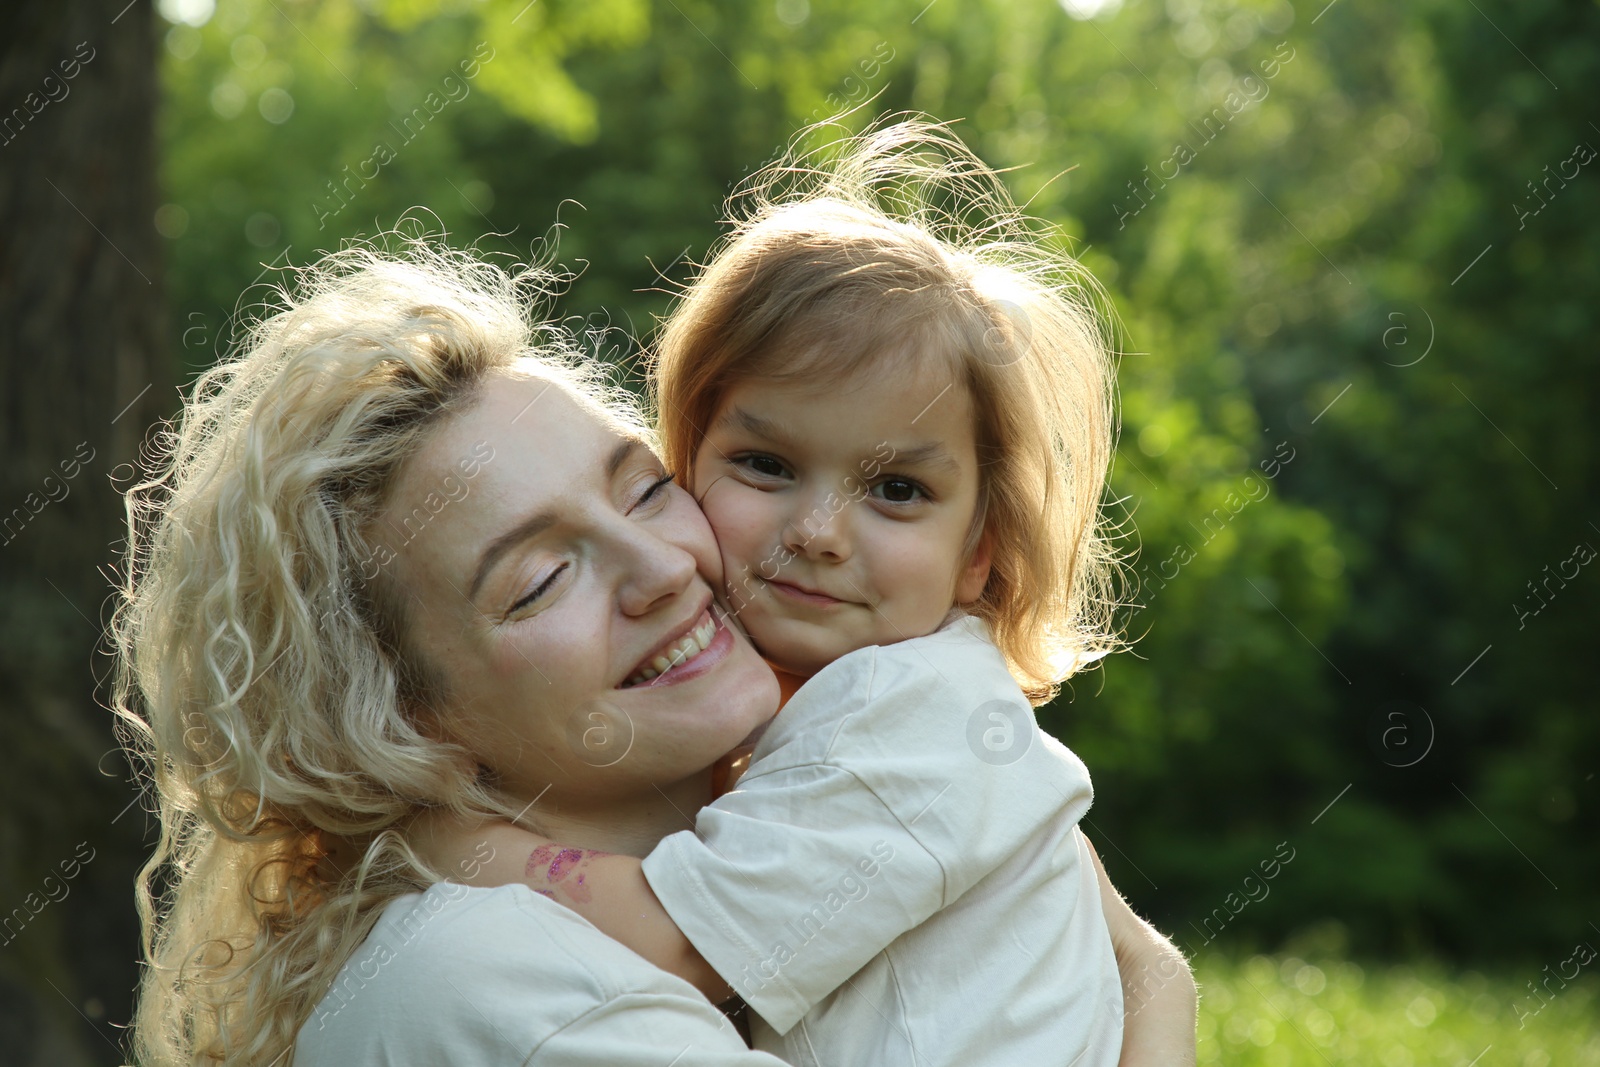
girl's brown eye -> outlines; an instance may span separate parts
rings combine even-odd
[[[760,455],[752,455],[737,458],[734,462],[743,466],[752,473],[765,477],[774,478],[785,476],[786,471],[783,464],[778,460],[770,456]]]
[[[879,493],[881,499],[890,503],[910,503],[927,496],[926,491],[918,484],[907,479],[891,478],[880,482],[874,487],[874,491]]]

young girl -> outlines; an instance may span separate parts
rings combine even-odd
[[[1037,726],[1033,712],[1073,670],[1110,649],[1107,586],[1112,557],[1099,520],[1113,432],[1110,362],[1090,283],[1070,260],[1048,250],[1016,214],[996,177],[942,129],[905,123],[869,134],[825,170],[790,162],[767,171],[747,193],[753,205],[683,299],[662,336],[654,378],[666,459],[698,497],[722,549],[726,606],[779,675],[789,701],[760,738],[738,786],[700,812],[695,831],[669,836],[642,861],[559,846],[505,827],[492,835],[495,856],[529,857],[523,870],[488,863],[482,877],[523,880],[720,1000],[731,988],[751,1006],[754,1045],[795,1064],[1116,1064],[1122,1039],[1122,991],[1087,846],[1076,825],[1093,798],[1084,764]],[[701,650],[693,635],[639,665],[622,687],[657,684]]]

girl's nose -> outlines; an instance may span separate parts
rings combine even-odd
[[[827,492],[805,498],[800,508],[786,525],[783,538],[784,547],[798,555],[826,562],[843,562],[851,556],[851,534],[848,516],[849,500],[841,492]]]

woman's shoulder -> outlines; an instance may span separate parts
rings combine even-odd
[[[609,1004],[642,996],[678,1001],[693,1015],[703,1006],[709,1026],[716,1028],[720,1017],[689,984],[651,965],[574,913],[520,885],[485,888],[444,883],[392,900],[299,1032],[295,1063],[301,1067],[317,1064],[523,1062],[550,1039]]]

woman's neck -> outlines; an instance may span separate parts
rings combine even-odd
[[[711,773],[709,769],[669,785],[647,786],[641,791],[601,802],[589,797],[564,805],[546,795],[530,806],[521,821],[531,830],[560,844],[643,857],[670,833],[693,828],[696,814],[711,798]]]
[[[809,678],[789,673],[769,663],[779,683],[780,691],[779,709],[781,709],[801,686],[806,682]]]

